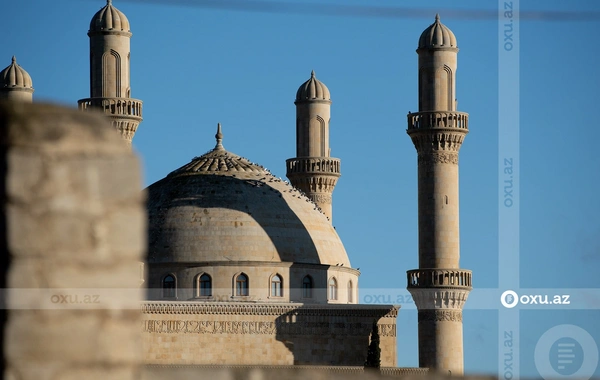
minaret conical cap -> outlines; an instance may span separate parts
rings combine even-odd
[[[330,100],[330,93],[326,85],[317,79],[314,70],[311,73],[311,78],[307,81],[302,84],[299,88],[296,95],[296,102],[300,101],[321,100]]]
[[[439,14],[436,13],[435,22],[426,29],[424,30],[419,39],[418,49],[437,48],[457,48],[457,41],[455,36],[450,29],[440,22]]]
[[[107,0],[107,4],[94,15],[91,21],[89,31],[91,32],[114,31],[130,32],[130,24],[125,14],[112,5],[112,0]]]
[[[15,56],[12,57],[12,62],[10,65],[0,72],[0,87],[5,88],[20,88],[33,89],[31,76],[18,64]]]

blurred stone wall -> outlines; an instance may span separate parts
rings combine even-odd
[[[145,209],[139,163],[129,147],[104,117],[50,105],[15,103],[0,103],[0,167],[2,210],[0,229],[4,279],[3,335],[4,379],[140,379],[141,346],[139,301],[143,297],[139,287],[139,267],[145,248]]]

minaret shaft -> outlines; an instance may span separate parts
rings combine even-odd
[[[117,98],[130,96],[130,37],[117,34],[96,34],[90,36],[90,98]]]
[[[455,76],[457,64],[457,54],[456,39],[450,30],[442,24],[436,15],[436,21],[421,35],[417,52],[419,56],[419,112],[408,114],[408,132],[416,148],[418,160],[419,269],[407,271],[408,289],[413,296],[418,310],[419,350],[419,365],[444,374],[462,375],[464,371],[463,364],[463,343],[462,308],[472,287],[471,271],[460,269],[459,186],[458,154],[464,138],[468,132],[468,114],[456,111],[455,86]]]
[[[292,185],[304,192],[308,198],[312,200],[331,221],[332,217],[332,194],[340,174],[340,159],[330,157],[329,133],[330,111],[331,101],[329,97],[329,91],[323,83],[317,80],[313,71],[310,79],[301,86],[297,93],[296,102],[296,157],[286,161],[287,176]]]
[[[460,246],[459,242],[458,165],[451,163],[442,163],[432,158],[432,154],[419,155],[418,176],[419,192],[418,196],[419,232],[419,268],[459,268]]]

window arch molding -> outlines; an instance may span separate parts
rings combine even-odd
[[[314,281],[311,275],[308,274],[303,277],[302,282],[302,295],[301,293],[302,298],[312,298],[313,296]]]
[[[338,284],[337,279],[333,276],[329,278],[328,283],[328,300],[337,300],[338,298]]]
[[[348,299],[348,303],[353,303],[354,301],[354,290],[353,281],[351,280],[349,280],[347,285]]]
[[[233,288],[232,293],[234,297],[242,297],[249,296],[249,281],[250,283],[249,276],[244,272],[238,272],[233,276],[232,283]]]
[[[270,297],[283,297],[283,287],[284,283],[282,274],[277,273],[273,273],[269,278],[269,293]]]
[[[213,283],[212,280],[212,276],[206,272],[200,272],[195,276],[194,280],[195,298],[201,298],[212,297],[212,288]]]
[[[162,298],[177,298],[177,276],[173,273],[168,273],[163,276],[161,280]]]

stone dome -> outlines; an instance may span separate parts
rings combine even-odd
[[[436,14],[435,22],[426,29],[424,30],[419,39],[418,49],[437,48],[457,48],[457,44],[456,37],[450,29],[440,22],[440,18],[438,14]]]
[[[307,81],[302,84],[299,88],[296,95],[296,102],[299,102],[313,100],[330,100],[330,93],[326,85],[324,84],[316,78],[314,70],[311,73],[311,78]]]
[[[0,72],[1,87],[10,89],[14,88],[18,88],[33,89],[32,84],[32,80],[30,76],[21,66],[17,64],[16,57],[12,56],[12,62],[10,65]]]
[[[250,262],[316,264],[351,267],[348,256],[338,235],[326,216],[320,212],[316,205],[288,182],[274,176],[265,168],[224,149],[221,143],[220,126],[217,135],[217,147],[176,170],[148,187],[149,246],[148,259],[149,264],[186,263],[215,263]]]
[[[89,32],[115,31],[130,32],[130,25],[126,16],[120,11],[112,5],[112,0],[107,0],[107,5],[105,6],[96,13],[91,20],[90,25]]]

